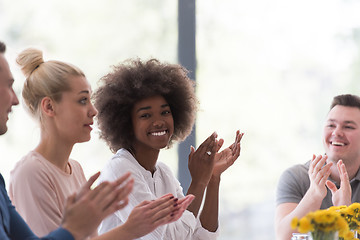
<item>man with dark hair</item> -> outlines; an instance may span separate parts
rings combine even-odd
[[[0,53],[4,53],[6,48],[5,44],[1,42],[0,43]]]
[[[4,56],[5,51],[6,47],[4,43],[0,42],[0,105],[0,135],[4,134],[7,130],[7,126],[6,125],[8,118],[8,114],[10,113],[12,105],[13,106],[19,104],[18,98],[17,97],[13,90],[12,85],[14,81],[14,80],[10,71],[9,66]]]
[[[60,227],[42,239],[64,240],[83,239],[92,234],[103,219],[110,214],[119,209],[119,201],[125,199],[132,188],[118,187],[124,182],[120,179],[114,182],[108,182],[101,184],[93,190],[89,189],[99,175],[99,173],[91,177],[78,194],[74,194],[68,198],[62,223]],[[37,239],[25,222],[17,212],[9,199],[5,186],[4,179],[0,173],[0,240],[19,239]],[[5,44],[0,41],[0,135],[7,133],[7,124],[8,116],[11,111],[12,106],[18,105],[19,101],[12,87],[14,80],[7,61],[4,55],[6,48]]]
[[[331,105],[330,110],[336,106],[337,105],[351,107],[355,107],[360,109],[360,97],[355,95],[347,94],[343,95],[339,95],[334,97],[332,102]]]
[[[360,157],[360,97],[353,95],[347,94],[334,97],[323,131],[323,143],[325,151],[325,155],[313,156],[312,160],[304,164],[295,165],[284,172],[279,180],[276,203],[277,203],[275,222],[276,233],[277,239],[286,240],[290,239],[293,231],[290,226],[291,220],[295,217],[301,218],[311,211],[315,211],[319,209],[325,209],[331,206],[350,205],[351,203],[360,201]]]

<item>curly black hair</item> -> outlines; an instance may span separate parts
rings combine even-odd
[[[100,79],[100,86],[93,95],[94,100],[94,104],[98,111],[97,119],[101,132],[99,137],[105,141],[114,153],[120,148],[131,149],[134,141],[134,133],[131,116],[131,112],[135,103],[145,98],[160,95],[165,98],[170,107],[174,121],[174,132],[169,142],[168,147],[170,147],[174,140],[181,141],[185,139],[190,133],[194,124],[198,101],[195,94],[195,82],[189,79],[187,70],[180,65],[174,64],[162,63],[156,59],[151,59],[145,62],[139,59],[129,59],[114,67],[112,71]]]

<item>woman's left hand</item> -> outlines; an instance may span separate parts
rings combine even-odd
[[[234,143],[232,144],[227,148],[220,152],[217,152],[215,156],[215,160],[212,176],[216,177],[220,177],[221,174],[227,169],[236,161],[240,154],[240,142],[244,134],[245,133],[240,133],[239,129],[236,133],[236,137]],[[217,151],[221,148],[225,140],[221,139],[217,142]]]

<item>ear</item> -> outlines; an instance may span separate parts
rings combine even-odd
[[[46,115],[50,117],[54,116],[55,114],[54,108],[54,104],[55,102],[49,97],[45,97],[41,100],[40,107],[41,107],[41,111]]]

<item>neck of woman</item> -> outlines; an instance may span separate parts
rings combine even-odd
[[[136,148],[136,147],[129,151],[134,157],[142,167],[154,174],[154,173],[156,169],[156,164],[159,154],[160,150],[153,149],[149,148],[150,149],[146,149]]]
[[[39,144],[35,149],[35,151],[42,155],[44,158],[59,168],[63,171],[67,173],[71,173],[71,168],[69,165],[68,161],[74,144],[66,144],[58,139],[47,137],[42,136],[42,137]]]

